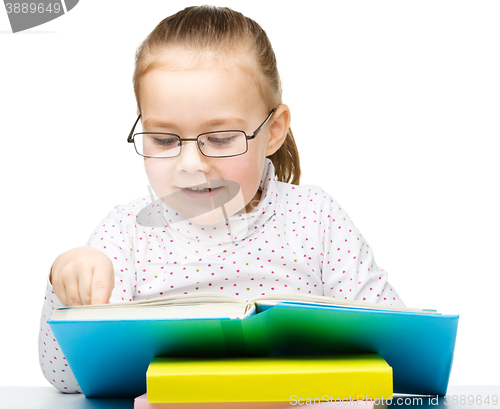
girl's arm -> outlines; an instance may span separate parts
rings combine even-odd
[[[57,308],[64,306],[53,291],[51,284],[47,276],[47,282],[45,294],[45,300],[42,309],[42,314],[40,322],[40,328],[38,340],[39,360],[42,372],[46,379],[51,383],[60,391],[66,393],[81,393],[81,390],[52,332],[48,323],[48,319],[52,317],[53,311]]]
[[[322,226],[324,226],[322,233],[323,247],[322,276],[324,295],[338,298],[363,301],[388,305],[401,306],[405,305],[395,290],[388,281],[388,274],[376,264],[373,252],[367,241],[353,223],[339,203],[322,190],[325,202],[322,208],[323,221]]]
[[[136,280],[133,252],[135,236],[135,215],[124,206],[116,206],[99,224],[91,236],[86,245],[91,246],[101,251],[112,260],[115,278],[115,285],[111,294],[110,303],[128,301],[132,301],[135,293]],[[38,344],[40,365],[45,378],[60,391],[66,393],[81,393],[81,390],[52,332],[48,323],[55,309],[64,306],[53,291],[51,283],[47,280],[44,305],[43,303]]]

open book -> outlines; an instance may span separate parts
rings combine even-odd
[[[459,315],[444,315],[435,311],[397,307],[302,294],[284,293],[259,296],[248,302],[229,295],[213,293],[196,293],[114,304],[66,307],[56,309],[48,322],[80,386],[86,397],[127,396],[138,396],[146,392],[146,371],[153,357],[278,356],[292,354],[309,355],[315,353],[378,353],[393,367],[394,393],[433,394],[445,394],[452,363]]]
[[[323,296],[318,296],[296,293],[278,293],[265,295],[257,297],[248,302],[227,294],[209,293],[202,293],[167,296],[130,302],[107,304],[65,307],[57,309],[53,315],[52,320],[101,320],[152,319],[167,318],[171,319],[202,318],[220,318],[241,319],[262,311],[281,302],[343,307],[350,308],[394,311],[437,314],[436,310],[420,309],[382,305],[360,301],[355,301]]]

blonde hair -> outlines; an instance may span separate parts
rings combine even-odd
[[[188,7],[162,20],[139,46],[135,56],[135,68],[133,76],[133,83],[137,106],[140,112],[139,89],[140,79],[148,72],[166,64],[175,64],[174,60],[167,62],[164,51],[188,50],[199,56],[227,56],[237,54],[243,63],[238,66],[247,71],[255,67],[251,72],[256,77],[255,82],[269,111],[282,103],[282,89],[275,54],[266,33],[257,22],[230,8],[204,5]],[[274,164],[277,181],[298,185],[301,173],[298,150],[291,130],[289,127],[285,140],[280,148],[268,157]]]

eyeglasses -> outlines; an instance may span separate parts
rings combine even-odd
[[[278,107],[275,107],[270,113],[266,119],[251,136],[247,135],[244,131],[238,130],[228,130],[203,133],[194,138],[182,138],[176,134],[153,132],[146,132],[134,133],[135,128],[141,116],[139,115],[126,141],[133,144],[137,153],[142,156],[152,158],[171,158],[180,155],[183,141],[196,141],[199,149],[202,154],[207,157],[215,157],[220,158],[237,156],[246,153],[248,149],[248,140],[254,139],[271,117]]]

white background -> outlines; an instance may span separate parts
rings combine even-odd
[[[435,308],[444,313],[460,313],[459,329],[450,384],[498,384],[498,300],[500,240],[499,191],[500,83],[500,3],[496,1],[252,1],[215,2],[219,6],[228,6],[256,20],[266,30],[276,53],[284,90],[283,100],[292,110],[291,126],[299,148],[303,175],[301,183],[323,186],[345,209],[373,249],[377,263],[389,273],[389,280],[409,307]],[[176,1],[109,1],[83,0],[67,15],[24,32],[12,34],[6,14],[0,6],[0,63],[1,229],[2,295],[1,356],[0,385],[48,385],[38,364],[37,338],[46,280],[52,262],[61,252],[84,245],[98,223],[116,205],[148,193],[143,161],[125,140],[137,115],[132,83],[135,48],[163,18],[198,2]]]

